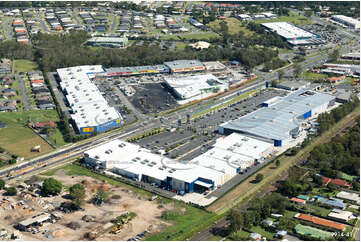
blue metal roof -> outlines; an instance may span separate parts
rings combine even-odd
[[[343,209],[344,208],[347,206],[342,200],[334,198],[331,199],[319,198],[318,201],[319,202],[323,204],[335,207],[338,207]]]

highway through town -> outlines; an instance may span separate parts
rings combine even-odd
[[[146,117],[142,115],[138,117],[140,121],[134,125],[122,131],[108,134],[104,137],[79,144],[74,144],[68,148],[63,149],[52,153],[41,158],[36,158],[31,161],[17,165],[17,166],[0,171],[0,176],[4,176],[10,172],[43,162],[50,159],[55,159],[63,155],[67,154],[70,156],[77,150],[81,149],[84,151],[97,144],[108,142],[110,139],[115,138],[122,133],[130,135],[139,134],[158,127],[166,125],[175,125],[179,118],[185,119],[187,114],[194,115],[205,110],[211,106],[219,104],[225,101],[222,97],[226,96],[227,98],[231,98],[238,94],[239,90],[248,91],[263,88],[265,80],[270,81],[278,78],[277,72],[265,73],[256,70],[255,73],[261,77],[254,82],[239,89],[230,91],[222,96],[216,97],[216,101],[213,99],[207,100],[183,109],[172,114],[163,116],[163,121],[160,120],[160,117],[154,118],[150,116]],[[303,70],[307,69],[320,64],[327,58],[328,52],[325,52],[308,58],[300,64]],[[285,72],[291,71],[293,67],[284,68]],[[342,53],[346,53],[344,46],[340,52]],[[128,106],[133,109],[131,103],[127,102]]]
[[[184,119],[187,114],[195,115],[208,109],[226,102],[237,96],[240,90],[243,92],[260,89],[265,85],[264,81],[271,81],[278,78],[277,72],[266,73],[255,70],[256,75],[260,77],[257,80],[245,86],[229,92],[223,95],[199,103],[167,115],[160,117],[147,116],[135,111],[130,102],[124,101],[125,97],[120,99],[138,116],[139,122],[121,130],[115,131],[108,134],[102,135],[74,144],[48,154],[17,165],[0,171],[0,176],[5,176],[10,172],[29,167],[35,167],[31,170],[26,171],[26,173],[38,173],[46,167],[50,165],[61,164],[75,157],[79,156],[85,151],[96,146],[109,142],[111,140],[120,138],[124,139],[133,135],[137,135],[149,130],[163,126],[177,125],[178,119]],[[298,63],[304,71],[305,70],[324,63],[328,56],[334,50],[331,49],[314,56],[306,58],[304,62]],[[207,240],[213,235],[208,228],[207,230],[200,233],[193,240]],[[351,49],[356,47],[359,43],[355,43],[351,46],[345,46],[339,49],[341,54],[346,53]],[[226,219],[222,219],[214,226],[217,228],[224,228],[228,222]],[[24,173],[5,178],[8,180],[12,180],[21,177]],[[284,69],[285,72],[292,72],[293,66],[291,66]],[[40,20],[43,30],[47,29],[47,25]],[[35,166],[38,164],[44,164],[47,162],[46,166]]]
[[[115,31],[115,29],[117,25],[117,16],[115,13],[113,16],[113,19],[111,27],[110,33],[114,33]]]
[[[0,177],[5,176],[11,172],[12,172],[40,164],[41,164],[47,161],[55,161],[52,163],[58,163],[66,161],[68,159],[72,158],[97,145],[103,144],[108,142],[113,139],[117,139],[122,137],[126,138],[132,135],[140,134],[158,127],[168,125],[176,125],[178,120],[181,115],[185,116],[188,112],[195,113],[195,110],[191,109],[191,110],[186,109],[178,113],[176,112],[164,117],[165,121],[161,121],[159,117],[155,118],[142,116],[140,120],[144,122],[139,122],[123,130],[110,133],[104,137],[95,138],[91,140],[86,141],[82,143],[77,143],[70,146],[56,151],[50,154],[45,155],[39,158],[36,158],[30,161],[22,163],[16,166],[2,170],[0,172]],[[251,85],[247,86],[248,90],[259,87],[259,85],[263,85],[265,84],[256,82]],[[5,179],[10,180],[19,177],[23,174],[22,173],[7,178]],[[26,173],[32,172],[40,170],[39,168],[34,168],[34,170],[26,171]],[[232,92],[236,93],[237,89]],[[62,156],[68,156],[65,158]],[[215,102],[220,102],[219,100]],[[215,103],[210,103],[213,105]]]

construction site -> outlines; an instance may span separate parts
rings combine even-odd
[[[126,240],[138,235],[150,232],[155,234],[170,225],[160,219],[163,213],[173,210],[172,203],[164,204],[156,197],[154,198],[139,194],[134,191],[119,185],[111,185],[103,181],[98,180],[85,176],[73,176],[67,175],[65,170],[60,169],[54,173],[51,177],[61,182],[64,187],[69,187],[75,184],[82,184],[86,191],[86,195],[85,202],[80,209],[72,210],[71,206],[66,206],[63,204],[70,204],[69,193],[65,188],[59,195],[47,197],[40,197],[39,190],[43,181],[42,178],[49,178],[41,175],[40,179],[31,179],[23,183],[18,186],[18,194],[14,196],[8,196],[2,192],[0,195],[0,213],[3,220],[3,229],[17,234],[20,239],[29,240]],[[103,189],[109,196],[109,200],[101,204],[93,204],[92,199],[99,189]]]

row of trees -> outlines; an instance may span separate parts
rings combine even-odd
[[[34,37],[33,42],[35,46],[32,52],[31,47],[11,41],[6,41],[0,44],[0,56],[18,59],[21,58],[30,59],[34,58],[38,63],[41,69],[46,72],[50,71],[54,71],[58,68],[63,68],[68,66],[101,64],[106,67],[117,66],[130,66],[160,64],[166,61],[181,59],[198,59],[202,61],[231,60],[237,60],[249,67],[252,68],[260,64],[271,60],[278,55],[278,51],[272,50],[268,48],[248,48],[258,42],[243,43],[241,47],[235,49],[229,46],[225,46],[224,48],[220,48],[215,45],[208,49],[197,51],[191,48],[187,48],[183,51],[169,51],[171,50],[162,51],[160,47],[156,46],[134,46],[123,49],[93,49],[82,44],[90,37],[83,31],[77,31],[64,35],[49,35],[40,33]]]
[[[284,213],[289,202],[287,198],[277,193],[273,193],[261,199],[257,198],[252,201],[252,206],[245,211],[244,212],[234,209],[231,210],[227,218],[230,220],[229,234],[235,232],[241,229],[248,229],[252,227],[250,226],[255,226],[260,225],[263,220],[271,215],[272,211],[280,214]],[[286,221],[280,222],[280,226],[284,229],[283,226],[288,226]]]
[[[334,109],[329,113],[323,113],[319,115],[317,121],[319,124],[319,130],[318,130],[320,134],[324,133],[326,131],[348,114],[352,112],[355,108],[359,107],[359,99],[354,97],[352,100],[335,109]]]
[[[359,165],[360,157],[360,137],[359,118],[357,118],[356,125],[347,131],[343,136],[337,135],[330,142],[325,144],[321,144],[315,147],[310,153],[308,165],[312,167],[320,170],[324,175],[329,176],[335,178],[339,177],[339,173],[336,171],[341,171],[351,175],[360,176],[360,163]]]

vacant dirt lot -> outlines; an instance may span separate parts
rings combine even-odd
[[[28,232],[22,232],[23,240],[84,240],[84,234],[93,231],[100,231],[99,236],[96,240],[126,240],[147,229],[152,232],[156,232],[167,225],[159,219],[164,211],[173,209],[172,204],[164,204],[160,206],[157,200],[153,201],[148,201],[148,199],[120,186],[113,186],[95,179],[83,176],[67,176],[63,170],[59,170],[52,177],[62,182],[65,188],[77,183],[82,183],[86,189],[87,201],[92,198],[99,188],[101,188],[110,193],[110,201],[101,206],[96,206],[91,203],[87,202],[83,207],[86,211],[78,211],[71,213],[66,213],[56,210],[63,217],[59,221],[53,224],[49,223],[39,228],[40,232],[35,234]],[[61,194],[54,197],[41,198],[28,195],[11,197],[14,200],[7,201],[3,198],[11,198],[0,195],[2,202],[0,206],[0,216],[2,220],[0,223],[3,227],[11,230],[15,230],[12,226],[23,220],[39,214],[43,212],[51,212],[64,201],[70,201],[67,197],[68,192],[65,191]],[[107,224],[113,219],[125,211],[136,213],[136,217],[131,221],[117,234],[106,233],[102,234]],[[72,222],[77,222],[80,227],[74,230],[66,226]],[[87,222],[82,220],[84,214],[93,217],[95,221]],[[22,199],[25,205],[18,205]],[[29,206],[25,210],[24,206]]]

